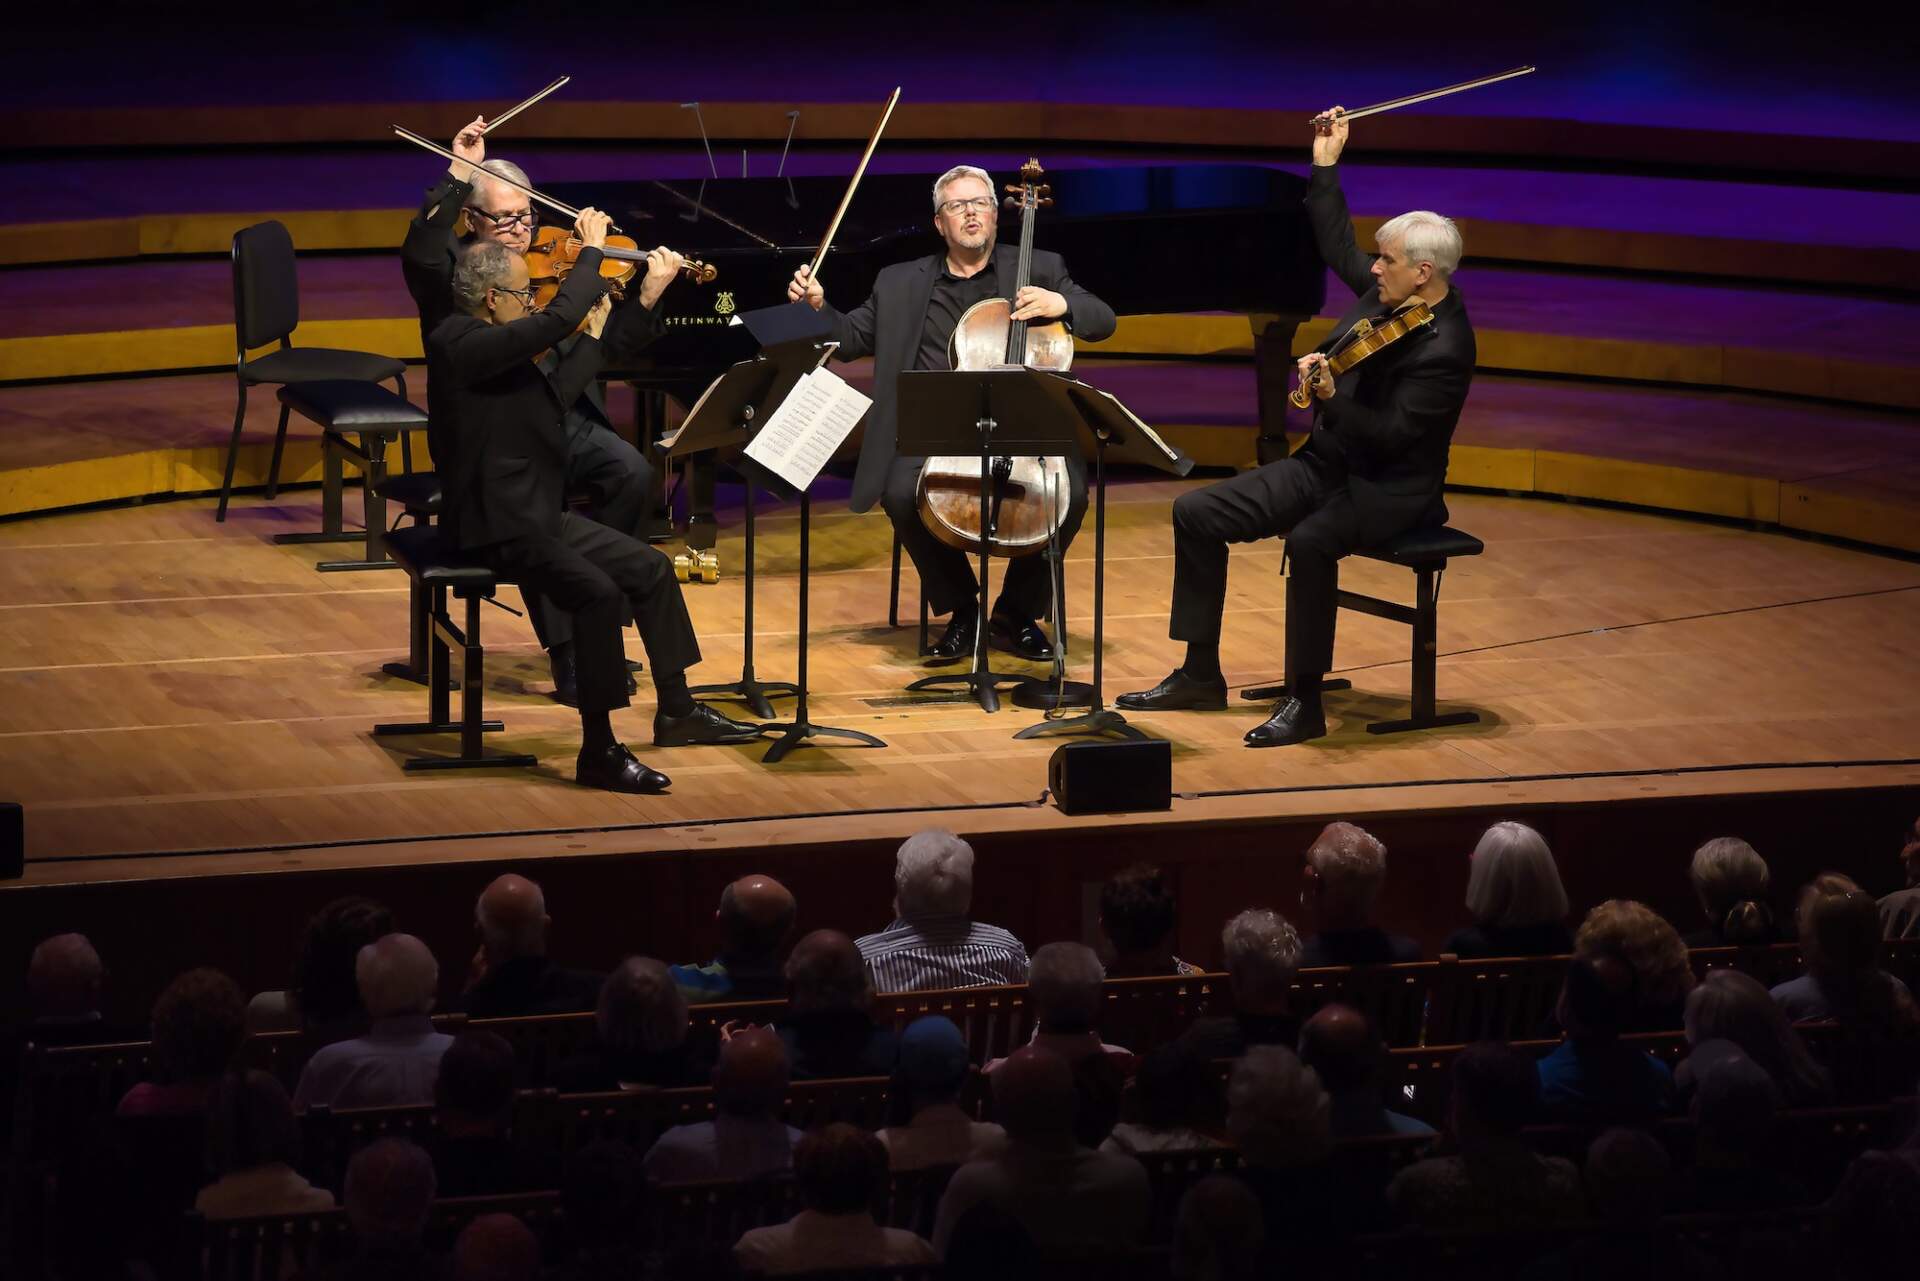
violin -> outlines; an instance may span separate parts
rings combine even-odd
[[[1313,367],[1311,380],[1303,380],[1290,394],[1290,402],[1298,409],[1307,409],[1313,400],[1313,389],[1323,377],[1337,377],[1411,333],[1431,323],[1434,317],[1426,299],[1417,299],[1386,320],[1377,324],[1365,317],[1356,323],[1348,340],[1337,352]]]
[[[529,283],[535,290],[535,308],[548,306],[576,264],[583,245],[571,228],[544,225],[536,231],[524,255],[529,274]],[[602,253],[599,275],[611,282],[609,291],[617,301],[624,296],[624,287],[647,261],[647,256],[629,236],[608,234]],[[704,262],[688,258],[679,266],[680,273],[696,283],[705,284],[717,279],[717,269]]]

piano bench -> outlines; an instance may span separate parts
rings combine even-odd
[[[385,545],[394,562],[410,576],[413,600],[421,602],[419,616],[410,621],[410,631],[425,636],[427,652],[428,719],[424,722],[382,723],[372,727],[375,737],[459,733],[461,749],[457,755],[407,758],[403,767],[406,771],[536,765],[536,757],[526,754],[487,754],[481,735],[503,730],[502,722],[483,718],[484,650],[481,642],[480,615],[482,603],[492,597],[501,579],[489,568],[470,559],[446,541],[440,527],[418,524],[387,533]],[[450,663],[452,647],[461,649],[461,716],[456,722],[450,716]],[[465,602],[464,626],[456,625],[448,610],[448,595]]]
[[[1436,706],[1437,614],[1440,581],[1452,557],[1479,555],[1485,544],[1474,536],[1448,526],[1430,526],[1407,531],[1373,547],[1357,549],[1352,555],[1407,567],[1416,573],[1416,603],[1410,606],[1341,589],[1337,597],[1338,607],[1401,623],[1412,628],[1412,715],[1405,719],[1367,724],[1367,732],[1377,735],[1479,722],[1480,716],[1472,710],[1439,714]],[[1284,694],[1287,685],[1281,684],[1242,690],[1241,698],[1255,701],[1276,698]],[[1323,681],[1322,690],[1350,689],[1351,681],[1339,678]],[[1282,573],[1287,567],[1283,552]]]

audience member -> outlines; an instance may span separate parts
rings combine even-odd
[[[212,1094],[206,1123],[206,1165],[216,1180],[198,1191],[193,1208],[208,1220],[297,1213],[331,1208],[335,1203],[332,1193],[314,1187],[294,1169],[299,1159],[299,1129],[284,1087],[269,1073],[251,1070],[226,1073]]]
[[[938,1262],[931,1245],[909,1231],[877,1225],[871,1208],[885,1191],[888,1169],[886,1149],[871,1135],[847,1123],[832,1123],[802,1137],[794,1152],[795,1184],[803,1209],[785,1224],[747,1230],[732,1251],[740,1270],[750,1274],[781,1275],[833,1269],[910,1267]]]
[[[638,1154],[626,1143],[601,1139],[577,1150],[567,1160],[560,1187],[566,1241],[571,1247],[567,1258],[553,1267],[550,1281],[635,1281],[653,1275],[653,1262],[642,1231],[647,1185]]]
[[[1734,836],[1710,839],[1695,850],[1690,867],[1690,879],[1707,925],[1686,935],[1683,942],[1690,948],[1772,944],[1785,940],[1769,901],[1770,872],[1767,864],[1748,842]]]
[[[1404,1223],[1421,1230],[1472,1233],[1551,1230],[1576,1224],[1584,1210],[1578,1173],[1569,1160],[1535,1154],[1521,1138],[1521,1128],[1536,1118],[1540,1081],[1533,1061],[1504,1045],[1484,1043],[1468,1046],[1454,1058],[1449,1127],[1458,1149],[1458,1154],[1421,1160],[1397,1175],[1388,1189],[1388,1200]]]
[[[1019,1218],[993,1201],[980,1201],[956,1218],[941,1253],[943,1257],[943,1276],[968,1281],[1051,1281],[1062,1273],[1060,1267],[1039,1257],[1033,1236]]]
[[[1784,1106],[1811,1107],[1831,1102],[1832,1085],[1828,1072],[1813,1059],[1800,1035],[1772,999],[1767,989],[1751,976],[1727,967],[1710,971],[1689,996],[1685,1008],[1685,1028],[1688,1045],[1696,1047],[1705,1042],[1719,1040],[1734,1044],[1771,1078]],[[1684,1097],[1697,1086],[1695,1062],[1691,1054],[1675,1071],[1676,1086]]]
[[[1032,1239],[1036,1256],[1049,1259],[1080,1259],[1123,1252],[1140,1242],[1148,1220],[1151,1198],[1145,1171],[1132,1157],[1088,1148],[1074,1138],[1075,1084],[1068,1063],[1048,1051],[1026,1046],[1011,1056],[993,1076],[994,1109],[1009,1138],[1005,1150],[997,1156],[964,1164],[954,1175],[938,1207],[933,1244],[944,1257],[956,1223],[979,1203],[988,1202],[1020,1222]]]
[[[971,1072],[967,1046],[958,1026],[942,1015],[925,1015],[910,1023],[900,1036],[897,1061],[889,1091],[889,1125],[876,1134],[889,1156],[890,1168],[895,1172],[958,1164],[995,1155],[1004,1148],[1006,1136],[1000,1125],[975,1121],[956,1101]]]
[[[1644,904],[1628,900],[1609,900],[1590,910],[1576,933],[1575,952],[1587,955],[1608,949],[1625,956],[1635,973],[1638,994],[1637,1013],[1631,1017],[1625,1031],[1673,1031],[1682,1027],[1685,1001],[1695,982],[1686,946],[1673,926]]]
[[[967,842],[946,829],[927,829],[907,839],[896,854],[894,920],[886,929],[856,940],[879,991],[896,992],[1022,983],[1028,979],[1029,960],[1023,944],[1007,931],[971,920],[974,852]]]
[[[1773,987],[1771,996],[1791,1021],[1864,1019],[1911,1022],[1914,1006],[1905,983],[1880,968],[1882,944],[1877,906],[1852,879],[1832,872],[1820,874],[1802,890],[1796,911],[1806,974]]]
[[[1517,821],[1496,822],[1484,833],[1471,856],[1465,903],[1474,923],[1451,934],[1442,950],[1465,958],[1562,955],[1573,951],[1573,935],[1564,922],[1570,905],[1551,851],[1537,830]]]
[[[1920,1166],[1903,1154],[1883,1151],[1867,1151],[1855,1157],[1822,1209],[1825,1231],[1821,1262],[1827,1276],[1852,1280],[1900,1275],[1913,1264],[1912,1226],[1920,1220]]]
[[[331,900],[309,919],[294,966],[291,988],[280,991],[264,991],[254,996],[247,1008],[247,1032],[302,1031],[318,1046],[364,1034],[368,1020],[355,977],[359,950],[395,929],[392,913],[386,906],[364,897],[351,896]]]
[[[1920,820],[1916,820],[1900,853],[1904,888],[1879,899],[1878,909],[1881,919],[1883,937],[1890,940],[1920,938]]]
[[[783,1174],[791,1168],[793,1148],[802,1134],[782,1121],[779,1115],[789,1079],[787,1054],[781,1039],[770,1029],[750,1027],[733,1033],[723,1042],[713,1076],[715,1119],[676,1126],[666,1131],[645,1154],[644,1169],[651,1182],[662,1184],[753,1178]]]
[[[1104,1150],[1132,1155],[1142,1153],[1199,1150],[1218,1146],[1220,1141],[1199,1129],[1217,1119],[1217,1106],[1211,1065],[1195,1056],[1186,1045],[1178,1042],[1160,1047],[1139,1060],[1133,1079],[1133,1093],[1138,1119],[1117,1122],[1101,1146]]]
[[[565,1060],[555,1068],[552,1083],[563,1092],[592,1092],[644,1087],[674,1088],[702,1084],[711,1076],[712,1056],[709,1044],[695,1042],[690,1034],[688,1001],[666,965],[651,958],[629,957],[609,974],[601,987],[595,1012],[595,1041],[586,1051]]]
[[[432,1161],[424,1150],[402,1138],[381,1138],[361,1149],[349,1161],[344,1184],[344,1207],[353,1235],[350,1253],[337,1263],[314,1274],[317,1281],[425,1281],[446,1275],[445,1261],[425,1248],[423,1238],[436,1187]]]
[[[540,885],[519,875],[505,874],[490,883],[476,901],[475,922],[480,939],[465,991],[450,1006],[476,1019],[576,1012],[594,1009],[603,975],[591,972],[555,966],[547,954],[551,921]]]
[[[107,971],[98,953],[84,934],[62,933],[43,940],[32,950],[26,982],[28,1017],[21,1040],[42,1046],[96,1045],[138,1039],[136,1031],[108,1023],[101,1010]]]
[[[1182,1196],[1177,1209],[1171,1256],[1171,1275],[1175,1281],[1251,1281],[1276,1274],[1269,1261],[1265,1223],[1259,1201],[1242,1181],[1223,1175],[1210,1175],[1198,1181]]]
[[[202,967],[182,973],[164,989],[153,1007],[151,1060],[154,1079],[133,1086],[120,1101],[116,1113],[121,1117],[199,1116],[206,1112],[214,1087],[236,1060],[244,1037],[245,1003],[241,991],[223,972]]]
[[[1572,1244],[1539,1260],[1522,1274],[1523,1281],[1569,1278],[1633,1278],[1637,1281],[1693,1281],[1718,1274],[1712,1261],[1660,1222],[1660,1217],[1672,1194],[1672,1163],[1665,1146],[1644,1130],[1614,1127],[1597,1136],[1587,1148],[1584,1176],[1591,1214],[1600,1231],[1582,1234]]]
[[[784,951],[795,922],[797,907],[794,897],[786,887],[772,877],[756,874],[737,879],[723,889],[714,918],[721,935],[721,951],[709,965],[671,965],[670,972],[689,1004],[775,999],[785,995]]]
[[[1759,1212],[1805,1204],[1809,1191],[1798,1180],[1772,1167],[1768,1159],[1779,1096],[1773,1078],[1731,1041],[1702,1041],[1689,1060],[1698,1078],[1689,1107],[1694,1124],[1695,1153],[1684,1198],[1687,1211],[1705,1213]]]
[[[1117,1119],[1118,1095],[1132,1071],[1135,1056],[1125,1048],[1104,1043],[1096,1028],[1104,1002],[1104,970],[1096,953],[1084,944],[1057,941],[1040,947],[1033,956],[1027,996],[1035,1016],[1035,1029],[1029,1044],[1056,1053],[1077,1070],[1087,1059],[1109,1059],[1111,1071],[1103,1074],[1110,1088],[1113,1119]],[[1005,1059],[990,1061],[984,1070],[992,1074]],[[1082,1132],[1081,1141],[1096,1147],[1099,1141]],[[1089,1102],[1083,1091],[1082,1104]]]
[[[476,1217],[462,1229],[455,1241],[451,1257],[451,1281],[542,1281],[543,1271],[538,1239],[522,1220],[510,1213],[493,1213]]]
[[[897,1053],[895,1033],[872,1018],[873,986],[861,953],[848,936],[835,930],[818,930],[799,940],[787,961],[788,1005],[777,1026],[787,1049],[791,1074],[796,1080],[885,1075],[893,1070]]]
[[[1434,1135],[1434,1129],[1422,1121],[1386,1109],[1380,1096],[1379,1077],[1385,1046],[1368,1016],[1352,1007],[1336,1003],[1324,1007],[1304,1023],[1297,1048],[1303,1064],[1312,1069],[1329,1095],[1332,1137],[1346,1139],[1385,1135]]]
[[[1386,848],[1376,837],[1349,822],[1329,823],[1307,851],[1301,900],[1310,909],[1318,930],[1303,942],[1299,964],[1307,967],[1411,962],[1420,960],[1420,946],[1411,938],[1386,932],[1373,921],[1374,908],[1387,873]]]
[[[1254,1045],[1296,1045],[1301,1023],[1291,1010],[1290,988],[1302,954],[1299,933],[1275,911],[1250,908],[1229,920],[1221,933],[1222,949],[1232,997],[1232,1014],[1199,1018],[1183,1037],[1191,1052],[1205,1060],[1238,1056]]]
[[[1178,908],[1164,869],[1145,863],[1136,863],[1111,876],[1101,888],[1099,925],[1109,950],[1105,971],[1110,978],[1152,977],[1199,974],[1201,969],[1173,955]]]
[[[489,1031],[467,1030],[455,1037],[440,1060],[435,1089],[435,1138],[431,1149],[440,1197],[461,1197],[505,1194],[539,1186],[537,1176],[527,1168],[511,1137],[516,1068],[513,1048],[503,1037]]]
[[[429,1017],[438,989],[438,965],[424,943],[412,935],[392,932],[363,947],[356,962],[356,975],[362,1002],[372,1020],[366,1035],[323,1046],[308,1061],[295,1088],[294,1105],[298,1111],[317,1103],[337,1108],[431,1104],[440,1058],[452,1042],[452,1036],[434,1031]]]
[[[1316,1074],[1289,1048],[1274,1046],[1252,1046],[1234,1066],[1227,1085],[1227,1131],[1244,1162],[1237,1174],[1261,1202],[1268,1238],[1279,1241],[1309,1236],[1322,1241],[1337,1241],[1382,1225],[1381,1181],[1370,1172],[1336,1170],[1326,1162],[1332,1146],[1330,1101]]]
[[[1568,967],[1555,1012],[1565,1035],[1560,1045],[1537,1063],[1541,1119],[1553,1123],[1600,1124],[1636,1124],[1673,1111],[1676,1097],[1671,1071],[1651,1054],[1621,1040],[1637,1005],[1637,979],[1629,958],[1612,949],[1602,948],[1574,956]]]

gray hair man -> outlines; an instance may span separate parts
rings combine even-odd
[[[415,936],[393,932],[361,948],[356,963],[356,980],[371,1022],[367,1035],[324,1046],[310,1058],[302,1072],[292,1101],[297,1111],[317,1103],[335,1107],[422,1105],[432,1103],[440,1061],[453,1038],[434,1030],[429,1015],[435,1003],[439,979],[438,964],[424,943]]]
[[[894,919],[885,930],[856,939],[856,945],[871,969],[876,990],[886,992],[972,987],[1026,982],[1030,962],[1023,944],[1006,930],[970,920],[973,891],[974,851],[966,841],[947,829],[926,829],[914,835],[901,845],[896,857]]]
[[[1302,899],[1312,912],[1319,930],[1303,943],[1301,965],[1316,966],[1400,963],[1420,960],[1420,945],[1410,938],[1385,931],[1374,923],[1374,907],[1387,876],[1387,849],[1375,836],[1350,823],[1338,821],[1328,824],[1306,853]]]
[[[454,1006],[475,1019],[578,1012],[595,1008],[603,975],[554,965],[547,953],[551,920],[540,884],[511,872],[489,883],[476,902],[475,925],[481,941],[472,962],[468,986]]]
[[[1295,1046],[1302,1024],[1291,1008],[1291,987],[1302,956],[1299,932],[1278,913],[1269,909],[1248,909],[1230,919],[1221,932],[1222,953],[1233,996],[1232,1014],[1200,1018],[1181,1038],[1193,1054],[1207,1060],[1238,1057],[1255,1045]]]

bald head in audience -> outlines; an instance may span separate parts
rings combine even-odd
[[[451,1260],[452,1281],[540,1281],[542,1274],[541,1256],[537,1240],[531,1230],[516,1216],[506,1213],[481,1215],[467,1225],[456,1239]]]
[[[105,977],[105,968],[96,950],[84,934],[64,933],[47,938],[35,947],[30,960],[27,982],[31,1014],[35,1019],[77,1019],[97,1014]]]
[[[1077,1100],[1072,1070],[1065,1060],[1049,1051],[1025,1046],[1006,1058],[992,1075],[995,1115],[1011,1140],[1018,1142],[1072,1142],[1072,1129]]]
[[[548,931],[551,923],[542,889],[537,883],[516,874],[505,874],[492,881],[480,895],[476,907],[476,923],[488,961],[496,964],[519,957],[537,957],[546,954]]]
[[[722,892],[715,918],[722,932],[725,955],[736,958],[775,959],[792,930],[798,906],[791,892],[775,878],[761,874],[752,874],[733,881]]]
[[[769,1028],[750,1027],[732,1033],[723,1043],[712,1076],[716,1106],[729,1115],[745,1117],[770,1117],[778,1110],[788,1083],[789,1067],[786,1049],[778,1035]]]
[[[427,1152],[405,1139],[385,1138],[373,1142],[355,1154],[347,1166],[344,1187],[344,1204],[348,1219],[363,1246],[418,1244],[436,1191],[434,1168]]]
[[[1381,1046],[1367,1016],[1347,1005],[1332,1004],[1322,1008],[1302,1026],[1299,1044],[1299,1058],[1316,1073],[1329,1093],[1337,1095],[1367,1087],[1373,1082]]]
[[[439,976],[437,962],[423,941],[411,934],[391,933],[363,947],[358,954],[355,974],[362,1001],[370,1016],[376,1019],[431,1012],[435,1002]]]

